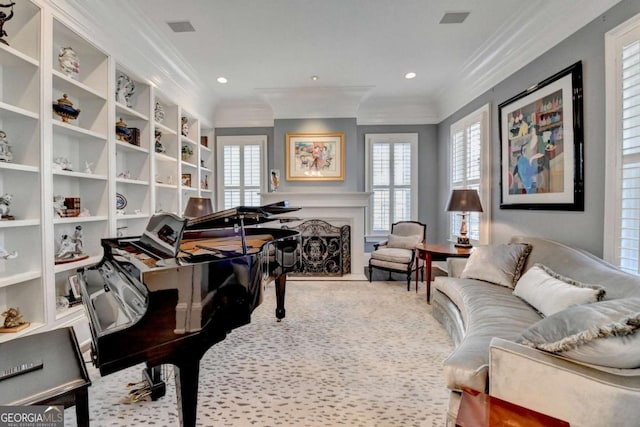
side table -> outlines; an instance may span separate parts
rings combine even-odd
[[[417,293],[418,281],[418,265],[421,258],[425,263],[426,302],[430,304],[430,286],[432,270],[432,261],[444,261],[450,257],[459,257],[466,258],[471,255],[473,248],[459,248],[452,243],[450,244],[420,244],[416,246],[416,291]]]
[[[570,427],[569,423],[547,415],[528,409],[480,392],[464,389],[456,422],[456,427],[494,427],[503,426],[526,427]]]

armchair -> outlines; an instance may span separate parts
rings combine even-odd
[[[393,224],[392,223],[391,232],[387,240],[375,245],[369,261],[368,270],[370,283],[372,280],[372,269],[375,268],[388,271],[390,279],[393,272],[406,274],[407,280],[407,290],[410,290],[410,285],[411,275],[415,268],[416,245],[425,242],[426,238],[426,225],[415,221],[401,221]],[[420,265],[422,279],[424,279],[424,265]]]

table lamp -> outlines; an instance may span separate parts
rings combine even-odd
[[[472,189],[453,189],[446,210],[450,212],[461,212],[462,221],[461,222],[460,234],[455,245],[457,247],[470,248],[472,246],[467,235],[468,231],[467,228],[466,217],[469,212],[483,212],[482,206],[477,191]]]
[[[183,216],[186,218],[195,218],[199,217],[213,213],[212,203],[210,198],[204,197],[190,197],[185,208]]]

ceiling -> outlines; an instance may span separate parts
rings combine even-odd
[[[153,68],[151,80],[160,85],[169,82],[186,91],[196,90],[217,121],[229,124],[266,124],[276,118],[313,117],[358,117],[359,123],[437,123],[605,11],[620,0],[184,0],[179,2],[164,0],[51,0],[62,8],[80,18],[88,30],[102,29],[112,43],[129,52],[126,63],[133,61]],[[462,24],[439,24],[445,12],[471,12]],[[196,32],[173,33],[167,22],[190,21]],[[410,80],[403,78],[408,71],[418,75]],[[225,76],[229,82],[221,85],[215,79]],[[113,32],[112,27],[125,30]]]

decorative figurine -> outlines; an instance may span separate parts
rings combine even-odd
[[[158,123],[162,123],[165,117],[165,114],[162,105],[158,102],[155,103],[154,113],[154,117],[156,122]]]
[[[3,325],[4,329],[9,329],[20,328],[16,330],[23,329],[29,325],[29,322],[25,321],[20,313],[18,308],[10,308],[1,314],[5,317]]]
[[[14,259],[18,257],[18,252],[14,250],[14,251],[9,252],[5,249],[2,247],[0,247],[0,259],[3,260],[7,260]]]
[[[188,136],[189,131],[188,122],[188,118],[183,116],[181,119],[181,134],[184,136]]]
[[[274,193],[278,190],[279,186],[279,177],[280,173],[279,170],[272,169],[271,172],[271,189]]]
[[[55,214],[59,217],[65,217],[66,209],[65,201],[65,197],[60,195],[56,195],[58,196],[54,196],[54,201],[53,205]]]
[[[77,79],[79,75],[79,60],[77,55],[75,51],[70,47],[62,47],[59,52],[58,59],[61,71],[66,75],[74,79]]]
[[[155,131],[155,152],[158,153],[164,153],[166,150],[164,146],[162,145],[161,141],[162,133],[157,128]]]
[[[116,134],[117,140],[129,143],[131,135],[131,131],[130,130],[127,126],[127,124],[121,117],[117,123],[116,121]]]
[[[6,139],[7,135],[4,131],[0,130],[0,161],[11,162],[13,155],[11,150],[10,145]]]
[[[64,123],[69,123],[69,120],[75,120],[78,116],[81,110],[73,107],[73,103],[68,99],[68,95],[65,93],[62,98],[58,99],[56,104],[53,104],[53,109],[56,114],[61,118]]]
[[[120,74],[117,81],[116,90],[116,102],[123,104],[130,108],[132,108],[131,98],[135,92],[135,85],[133,81],[125,74]]]
[[[59,260],[68,259],[73,257],[75,253],[75,246],[73,241],[68,234],[63,234],[61,237],[60,246],[56,255],[56,261]]]
[[[71,162],[65,157],[59,156],[61,157],[56,157],[53,162],[52,167],[54,171],[59,171],[63,170],[68,171],[73,171],[72,166],[73,166]]]
[[[89,174],[93,174],[91,167],[93,164],[93,162],[91,162],[85,161],[85,166],[84,173]]]
[[[75,227],[75,229],[74,234],[72,239],[75,247],[74,252],[75,255],[82,255],[83,253],[83,240],[82,242],[83,235],[82,226],[79,225]]]
[[[130,179],[130,171],[127,170],[122,172],[117,175],[118,178],[126,179]]]
[[[0,196],[0,215],[2,220],[14,220],[15,216],[9,215],[10,208],[9,207],[11,203],[13,196],[12,194],[6,193],[2,196]]]
[[[186,144],[182,146],[181,151],[181,157],[183,161],[188,161],[193,154],[193,150],[192,149],[189,145]]]
[[[7,8],[11,7],[11,11],[9,15],[7,15],[2,11],[0,11],[0,42],[6,45],[10,44],[3,38],[8,35],[4,29],[4,25],[7,21],[11,20],[14,15],[13,7],[15,4],[15,2],[12,2],[8,4],[0,4],[0,8]]]

